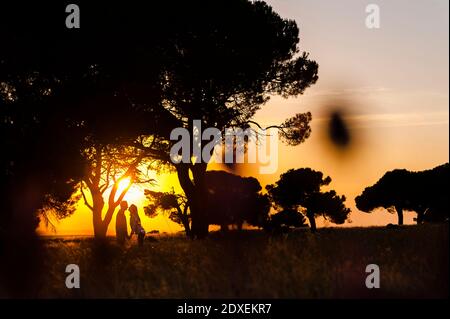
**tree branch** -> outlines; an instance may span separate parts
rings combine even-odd
[[[114,202],[114,206],[118,206],[122,201],[124,197],[132,185],[132,181],[130,181],[129,185],[124,189],[117,200],[117,201]]]
[[[261,129],[266,130],[273,128],[274,128],[282,130],[286,128],[285,126],[281,125],[272,125],[265,128],[264,128],[258,123],[254,121],[250,120],[245,122],[247,123],[245,124],[253,124],[257,126],[257,127]]]
[[[100,187],[100,192],[103,194],[110,185],[110,179],[111,169],[112,163],[110,162],[109,161],[108,166],[106,172],[106,179],[105,183],[103,187]]]
[[[82,183],[80,183],[80,189],[84,202],[85,205],[92,211],[93,211],[93,206],[89,204],[89,203],[85,194],[83,190]]]
[[[99,145],[95,147],[96,151],[96,158],[95,174],[93,180],[93,185],[94,183],[97,187],[100,181],[101,175],[102,154],[102,149]]]

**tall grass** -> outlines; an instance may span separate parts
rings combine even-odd
[[[448,225],[421,225],[403,227],[399,229],[373,228],[333,228],[323,229],[317,234],[302,230],[272,238],[263,232],[255,231],[231,232],[227,234],[214,233],[206,240],[192,241],[180,236],[149,238],[143,247],[139,247],[133,242],[124,247],[117,246],[112,238],[108,244],[98,245],[91,239],[58,239],[46,240],[47,254],[46,264],[47,270],[41,285],[40,297],[87,298],[398,298],[433,298],[448,297],[448,267],[449,263],[448,246]],[[65,266],[73,263],[79,265],[81,273],[81,289],[67,289],[65,285]],[[367,289],[365,285],[366,265],[375,263],[380,267],[381,289]]]

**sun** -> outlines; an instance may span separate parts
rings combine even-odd
[[[131,179],[128,177],[123,179],[118,183],[118,187],[117,192],[119,194],[123,192],[128,186],[129,188],[130,182],[131,184]]]
[[[182,189],[178,182],[177,175],[172,173],[163,173],[159,174],[156,172],[151,172],[148,177],[153,179],[155,182],[145,183],[132,183],[130,176],[119,180],[118,188],[116,194],[116,201],[119,195],[130,186],[130,188],[124,197],[124,200],[128,202],[129,205],[134,204],[138,206],[138,207],[145,206],[147,202],[147,198],[144,194],[144,189],[149,189],[166,192],[174,190],[179,193],[182,193]]]
[[[135,204],[137,205],[143,203],[145,200],[144,190],[139,185],[135,184],[133,184],[129,189],[124,198],[124,200],[128,201],[130,205],[131,204]],[[130,186],[131,180],[130,178],[125,178],[120,181],[118,185],[117,196],[120,194]]]

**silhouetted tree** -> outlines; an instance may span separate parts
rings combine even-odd
[[[207,200],[208,204],[207,209],[211,212],[208,216],[208,224],[220,225],[224,230],[228,229],[228,225],[237,225],[240,230],[244,222],[254,226],[262,227],[268,216],[270,205],[268,198],[260,193],[262,188],[257,179],[250,177],[243,177],[223,171],[206,171],[205,181],[207,189]]]
[[[417,224],[427,220],[434,220],[441,221],[448,217],[448,212],[449,204],[446,190],[449,185],[448,179],[449,175],[449,165],[448,163],[429,170],[413,172],[403,169],[398,169],[385,173],[382,178],[372,186],[365,189],[362,194],[356,197],[355,201],[358,209],[365,212],[371,212],[377,208],[384,208],[391,212],[396,212],[398,216],[398,224],[403,225],[403,210],[415,211],[417,214]]]
[[[253,204],[252,202],[249,206],[244,215],[244,219],[249,225],[254,226],[259,228],[263,228],[268,222],[271,205],[271,203],[268,195],[259,193],[252,199]]]
[[[262,188],[257,180],[252,177],[243,177],[223,171],[206,171],[206,179],[208,202],[208,210],[210,211],[208,223],[221,226],[222,230],[227,230],[229,225],[236,225],[241,229],[244,222],[252,226],[263,227],[267,221],[271,205],[268,196],[260,193]],[[190,229],[191,217],[189,203],[187,197],[173,192],[161,192],[146,190],[145,191],[149,203],[145,208],[146,215],[150,217],[155,217],[159,211],[165,213],[169,213],[169,218],[184,227],[188,236],[192,235]]]
[[[142,167],[147,164],[147,171],[150,165],[144,162],[145,155],[142,152],[131,147],[125,147],[115,148],[96,145],[96,146],[83,152],[85,163],[86,172],[80,184],[80,192],[86,206],[92,211],[94,232],[96,239],[105,238],[107,230],[116,209],[122,201],[129,189],[134,183],[149,184],[153,183],[153,179],[147,177],[142,171]],[[120,184],[123,180],[127,183],[123,189],[119,189]],[[89,191],[90,196],[86,196],[85,189]]]
[[[290,209],[286,209],[272,215],[270,219],[270,224],[271,228],[277,228],[285,226],[286,227],[302,227],[306,226],[305,222],[305,218],[303,214],[295,210]]]
[[[164,108],[180,127],[186,128],[192,133],[193,120],[201,120],[202,127],[215,127],[223,132],[228,127],[237,127],[246,128],[256,124],[252,119],[257,110],[275,93],[284,97],[301,95],[307,87],[316,82],[318,65],[314,62],[308,59],[308,55],[299,51],[298,27],[294,21],[283,19],[264,2],[235,0],[229,1],[204,2],[167,1],[171,19],[162,24],[165,37],[171,46],[165,47],[163,63],[164,69],[161,75],[161,94]],[[180,184],[188,198],[192,221],[192,232],[197,237],[205,237],[208,231],[208,204],[206,200],[206,171],[208,163],[191,162],[175,165]],[[311,115],[307,113],[298,115],[278,126],[284,139],[293,144],[301,143],[309,136]],[[210,141],[201,141],[202,145]],[[191,146],[193,137],[191,133]]]
[[[325,220],[329,220],[336,224],[343,224],[347,219],[350,212],[350,209],[346,207],[344,203],[346,200],[345,196],[338,196],[334,190],[326,192],[316,192],[311,194],[307,197],[302,205],[306,210],[306,216],[307,216],[311,226],[311,230],[314,232],[316,231],[316,227],[315,218],[318,216],[322,216]]]
[[[5,169],[11,171],[11,163],[15,163],[14,183],[19,181],[17,171],[22,173],[27,184],[31,185],[32,175],[42,174],[31,187],[37,203],[25,213],[32,219],[36,208],[63,207],[64,200],[70,199],[75,191],[89,189],[93,202],[87,205],[92,206],[95,236],[104,237],[113,210],[116,206],[115,191],[121,174],[136,172],[137,156],[124,160],[124,154],[132,152],[143,158],[151,158],[154,150],[161,156],[160,150],[167,148],[167,144],[155,142],[154,130],[158,121],[158,132],[168,135],[164,120],[158,119],[156,108],[161,102],[160,95],[156,93],[160,83],[161,70],[154,71],[161,62],[153,52],[161,45],[156,41],[140,41],[144,38],[152,38],[158,28],[146,24],[143,11],[136,3],[124,8],[110,4],[106,13],[102,2],[83,4],[84,29],[70,30],[64,26],[64,6],[53,4],[26,4],[27,12],[23,12],[24,4],[3,5],[0,11],[2,27],[8,35],[3,40],[6,44],[0,54],[0,93],[8,108],[2,108],[5,126],[6,146],[13,144],[18,151],[23,153],[22,159],[32,158],[33,162],[20,166],[13,152],[2,158]],[[103,193],[110,190],[109,203],[104,220],[102,216]],[[44,181],[47,176],[52,179],[53,185],[47,189]],[[45,174],[45,170],[38,161],[42,159],[46,167],[54,171]],[[119,150],[122,154],[111,155],[111,149]],[[119,36],[118,30],[128,33],[125,37]],[[68,216],[61,211],[55,216],[62,217]],[[108,169],[111,162],[115,163],[112,170]],[[120,176],[110,176],[112,171]],[[118,161],[124,166],[118,168]],[[55,206],[57,198],[61,203]],[[146,150],[139,149],[144,145]]]
[[[420,171],[416,173],[419,187],[414,192],[414,197],[413,202],[416,204],[414,209],[418,214],[417,219],[417,223],[426,221],[431,222],[441,222],[449,219],[450,207],[449,197],[447,191],[450,185],[449,178],[450,177],[449,162],[429,170]]]
[[[82,142],[72,127],[67,127],[61,116],[61,110],[49,94],[54,83],[43,79],[37,73],[20,74],[14,73],[13,63],[3,58],[8,46],[4,44],[0,54],[0,148],[2,149],[0,159],[0,190],[2,194],[0,205],[0,257],[2,261],[0,275],[6,274],[0,278],[4,290],[0,294],[6,293],[10,296],[30,296],[34,293],[40,270],[39,245],[35,230],[39,222],[39,213],[43,207],[50,209],[59,216],[71,211],[72,205],[70,199],[76,188],[76,180],[82,176],[82,163],[78,146]]]
[[[304,213],[309,220],[312,233],[316,231],[315,217],[322,216],[334,223],[339,224],[344,223],[350,213],[350,209],[344,206],[345,196],[338,196],[335,191],[321,192],[321,187],[329,185],[331,181],[330,177],[324,177],[322,172],[316,171],[309,168],[302,168],[298,169],[291,169],[281,175],[279,180],[275,184],[267,185],[266,188],[271,199],[275,206],[287,210]]]
[[[403,225],[403,209],[408,208],[412,208],[412,203],[408,200],[410,191],[409,187],[413,181],[412,173],[404,169],[398,169],[386,173],[377,183],[370,187],[367,187],[361,195],[356,197],[355,200],[357,208],[363,211],[368,212],[381,207],[397,213],[398,217],[398,224]]]
[[[146,152],[146,156],[169,163],[170,133],[174,127],[192,128],[192,120],[199,119],[204,127],[216,127],[223,131],[225,127],[258,125],[250,119],[272,93],[286,97],[298,95],[317,80],[317,64],[298,50],[298,29],[295,21],[282,19],[266,3],[237,0],[196,3],[174,0],[159,3],[146,11],[141,3],[130,3],[126,6],[108,3],[107,8],[100,2],[83,3],[83,28],[79,30],[67,29],[61,19],[62,6],[27,3],[25,13],[22,4],[2,5],[1,15],[2,27],[6,32],[0,60],[2,93],[8,100],[18,95],[21,104],[26,93],[21,92],[21,84],[41,88],[38,95],[30,94],[32,101],[23,110],[32,125],[46,123],[52,128],[52,138],[64,140],[66,148],[71,148],[76,155],[70,157],[71,161],[80,160],[80,152],[98,145],[102,147],[123,145],[136,147]],[[176,170],[192,211],[192,228],[195,236],[202,237],[207,233],[206,203],[203,199],[206,192],[204,180],[207,163],[176,164]],[[307,113],[295,116],[278,127],[283,138],[292,144],[300,143],[309,136],[311,115]],[[49,97],[58,108],[36,117],[42,110],[33,107],[40,96]],[[139,135],[160,137],[161,141],[150,146],[135,139]],[[61,178],[75,182],[80,180],[78,172]],[[42,205],[42,199],[38,204],[26,209],[28,215]],[[25,122],[9,121],[21,130],[25,128]],[[73,131],[73,143],[68,141],[66,127]],[[43,148],[40,144],[35,157],[44,158]],[[73,168],[84,172],[83,164],[77,163]],[[58,124],[65,131],[56,138]],[[7,157],[4,162],[7,170],[12,162]],[[46,188],[38,198],[45,198],[48,192]],[[40,171],[29,166],[28,172]],[[8,121],[9,113],[3,117]]]
[[[146,215],[152,218],[158,215],[158,211],[162,211],[164,213],[169,213],[169,219],[178,224],[183,226],[186,234],[189,238],[191,236],[190,225],[190,214],[189,210],[188,201],[186,197],[182,195],[174,193],[174,191],[170,192],[158,192],[149,190],[145,190],[144,192],[146,196],[149,203],[144,209]]]
[[[34,194],[40,188],[45,188],[45,178],[60,178],[60,182],[42,192],[39,207],[54,209],[58,207],[64,208],[63,201],[70,199],[76,189],[81,190],[86,203],[93,212],[94,230],[96,237],[104,237],[113,213],[119,202],[115,198],[118,182],[126,176],[116,176],[125,173],[133,181],[137,178],[138,166],[143,159],[151,159],[151,151],[161,146],[153,142],[155,138],[143,138],[143,119],[147,119],[145,126],[149,125],[149,116],[134,108],[131,103],[118,94],[106,93],[102,95],[102,88],[94,83],[102,80],[90,67],[86,67],[85,72],[78,75],[67,73],[65,81],[50,81],[44,75],[39,76],[34,73],[16,75],[3,82],[5,89],[4,99],[11,107],[4,116],[9,119],[6,143],[11,143],[17,139],[26,138],[26,142],[14,142],[16,148],[26,154],[32,151],[30,145],[36,144],[36,157],[43,160],[49,169],[59,170],[40,177],[38,185],[33,185]],[[29,175],[42,173],[45,168],[36,166],[37,160],[25,167],[15,166],[30,181]],[[106,190],[110,191],[107,210],[104,220],[102,216],[104,202],[103,195]],[[148,147],[144,150],[137,149],[134,144],[142,145],[143,141],[149,139],[154,148]],[[92,204],[88,204],[83,192],[84,187],[89,189],[93,200]],[[19,163],[12,158],[13,154],[9,154],[6,163]],[[60,210],[56,217],[68,216]],[[89,95],[98,88],[95,99]],[[119,195],[119,199],[125,195],[126,191]],[[32,215],[31,210],[27,214]]]

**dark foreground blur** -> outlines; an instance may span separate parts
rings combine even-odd
[[[212,233],[209,239],[201,241],[190,241],[181,236],[147,237],[144,247],[138,247],[134,241],[121,249],[112,238],[108,243],[99,245],[89,238],[62,238],[44,239],[47,251],[46,268],[37,297],[48,298],[100,298],[322,298],[448,298],[448,224],[434,225],[405,226],[399,229],[375,228],[336,228],[322,229],[316,236],[305,230],[297,231],[275,237],[256,231],[230,232],[226,234]],[[65,285],[65,268],[67,264],[79,264],[81,275],[81,289],[68,289]],[[365,269],[367,264],[378,264],[381,275],[381,289],[367,289],[365,285],[366,276]]]

